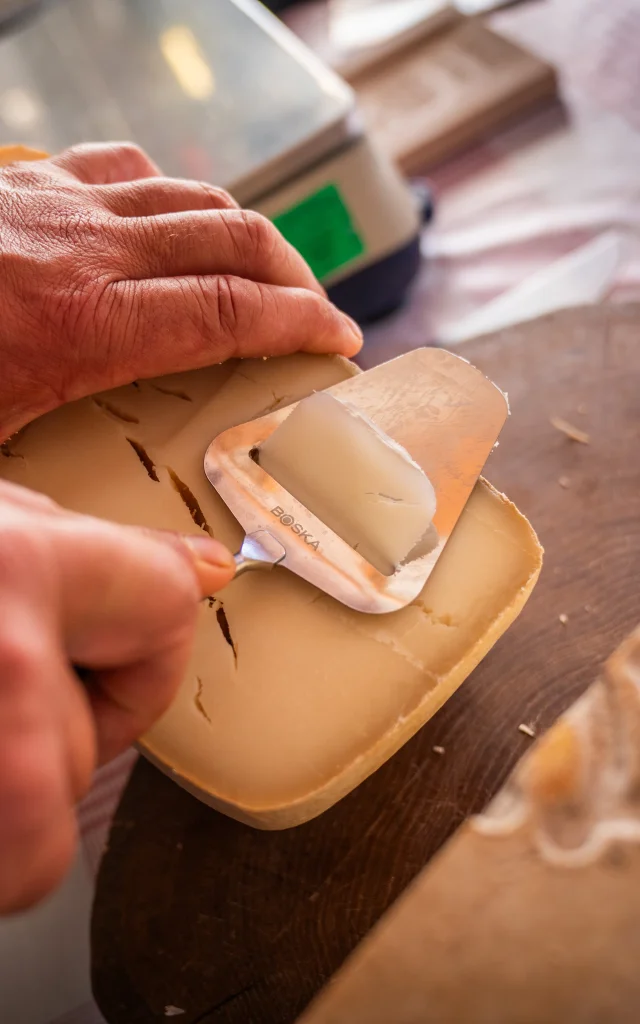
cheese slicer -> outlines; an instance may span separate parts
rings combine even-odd
[[[236,574],[281,565],[350,608],[370,614],[390,613],[406,606],[419,595],[447,543],[509,414],[507,397],[477,369],[462,358],[442,349],[423,347],[360,374],[321,393],[330,396],[368,424],[427,478],[434,492],[434,510],[427,543],[419,544],[402,562],[385,567],[366,557],[261,466],[261,449],[302,403],[295,403],[220,433],[209,445],[203,465],[208,479],[247,534],[236,560]],[[316,445],[308,445],[324,460],[333,454]],[[380,492],[375,499],[388,504],[400,499]],[[334,500],[339,500],[340,482],[335,484]],[[306,444],[300,437],[301,458]],[[336,464],[342,453],[335,446]]]

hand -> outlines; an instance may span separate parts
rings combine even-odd
[[[0,914],[28,907],[53,889],[70,865],[76,845],[75,802],[87,791],[96,765],[115,756],[146,730],[167,709],[184,674],[190,650],[199,599],[227,584],[233,573],[233,558],[220,543],[203,535],[187,538],[124,527],[66,511],[44,497],[0,480]],[[90,671],[83,685],[71,666]]]
[[[74,147],[52,159],[9,165],[0,173],[0,441],[30,420],[62,403],[138,379],[200,367],[231,358],[277,355],[299,350],[354,355],[362,344],[358,327],[329,303],[305,261],[268,220],[254,213],[240,210],[228,194],[203,183],[165,178],[140,150],[130,145]]]

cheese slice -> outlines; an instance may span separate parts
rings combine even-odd
[[[390,575],[405,561],[430,531],[436,508],[435,491],[427,476],[402,447],[378,429],[371,420],[352,406],[325,392],[317,392],[300,403],[259,449],[258,459],[261,467],[309,510],[383,574]],[[434,547],[438,536],[432,532]]]
[[[420,597],[405,609],[387,616],[370,616],[347,609],[285,569],[245,575],[201,607],[192,660],[176,702],[140,744],[147,756],[194,794],[229,815],[261,828],[283,828],[305,821],[335,803],[395,752],[449,697],[520,612],[532,590],[541,566],[541,550],[532,527],[507,499],[480,480]],[[359,371],[339,357],[297,355],[279,359],[238,362],[129,386],[61,408],[28,426],[0,454],[0,475],[47,494],[69,508],[118,521],[195,533],[205,529],[236,551],[244,533],[205,477],[202,459],[211,439],[225,429],[338,383]]]

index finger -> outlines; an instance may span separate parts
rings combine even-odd
[[[106,316],[111,334],[119,339],[121,357],[113,386],[138,378],[154,377],[210,365],[235,357],[244,358],[279,356],[301,351],[317,354],[330,353],[353,357],[362,347],[362,333],[356,324],[321,295],[307,289],[268,285],[234,276],[214,275],[137,281],[117,282],[106,290],[102,300],[109,304]]]
[[[130,279],[167,278],[200,275],[231,275],[267,284],[309,289],[326,298],[326,293],[305,260],[268,219],[252,211],[233,209],[216,210],[193,210],[147,218],[136,218],[123,221],[119,226],[119,234],[128,242],[127,251],[131,253],[131,267],[124,266]]]
[[[67,655],[74,665],[92,671],[87,692],[95,718],[99,761],[109,760],[146,731],[168,706],[185,674],[204,582],[202,562],[207,561],[207,594],[226,586],[236,569],[231,554],[217,541],[201,533],[183,538],[80,517],[67,520],[54,519],[48,524],[57,562],[60,598],[59,623]]]

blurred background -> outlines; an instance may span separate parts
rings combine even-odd
[[[511,321],[572,304],[635,297],[640,287],[638,224],[640,101],[640,4],[631,0],[271,0],[265,5],[251,0],[0,0],[0,142],[21,142],[53,151],[78,141],[128,138],[139,142],[168,173],[210,180],[229,189],[240,202],[269,215],[305,256],[338,304],[369,327],[365,366],[429,341],[453,344]]]
[[[128,138],[141,144],[167,173],[210,180],[271,218],[305,256],[336,302],[366,326],[365,367],[429,342],[455,345],[485,332],[571,305],[640,298],[640,8],[638,0],[320,0],[273,0],[265,6],[254,0],[0,0],[0,143],[22,143],[52,152],[77,142]],[[85,854],[65,888],[40,910],[0,926],[0,1020],[9,1024],[87,1024],[101,1019],[92,1004],[88,979],[88,923],[93,877],[132,757],[128,755],[102,773],[80,811]]]

